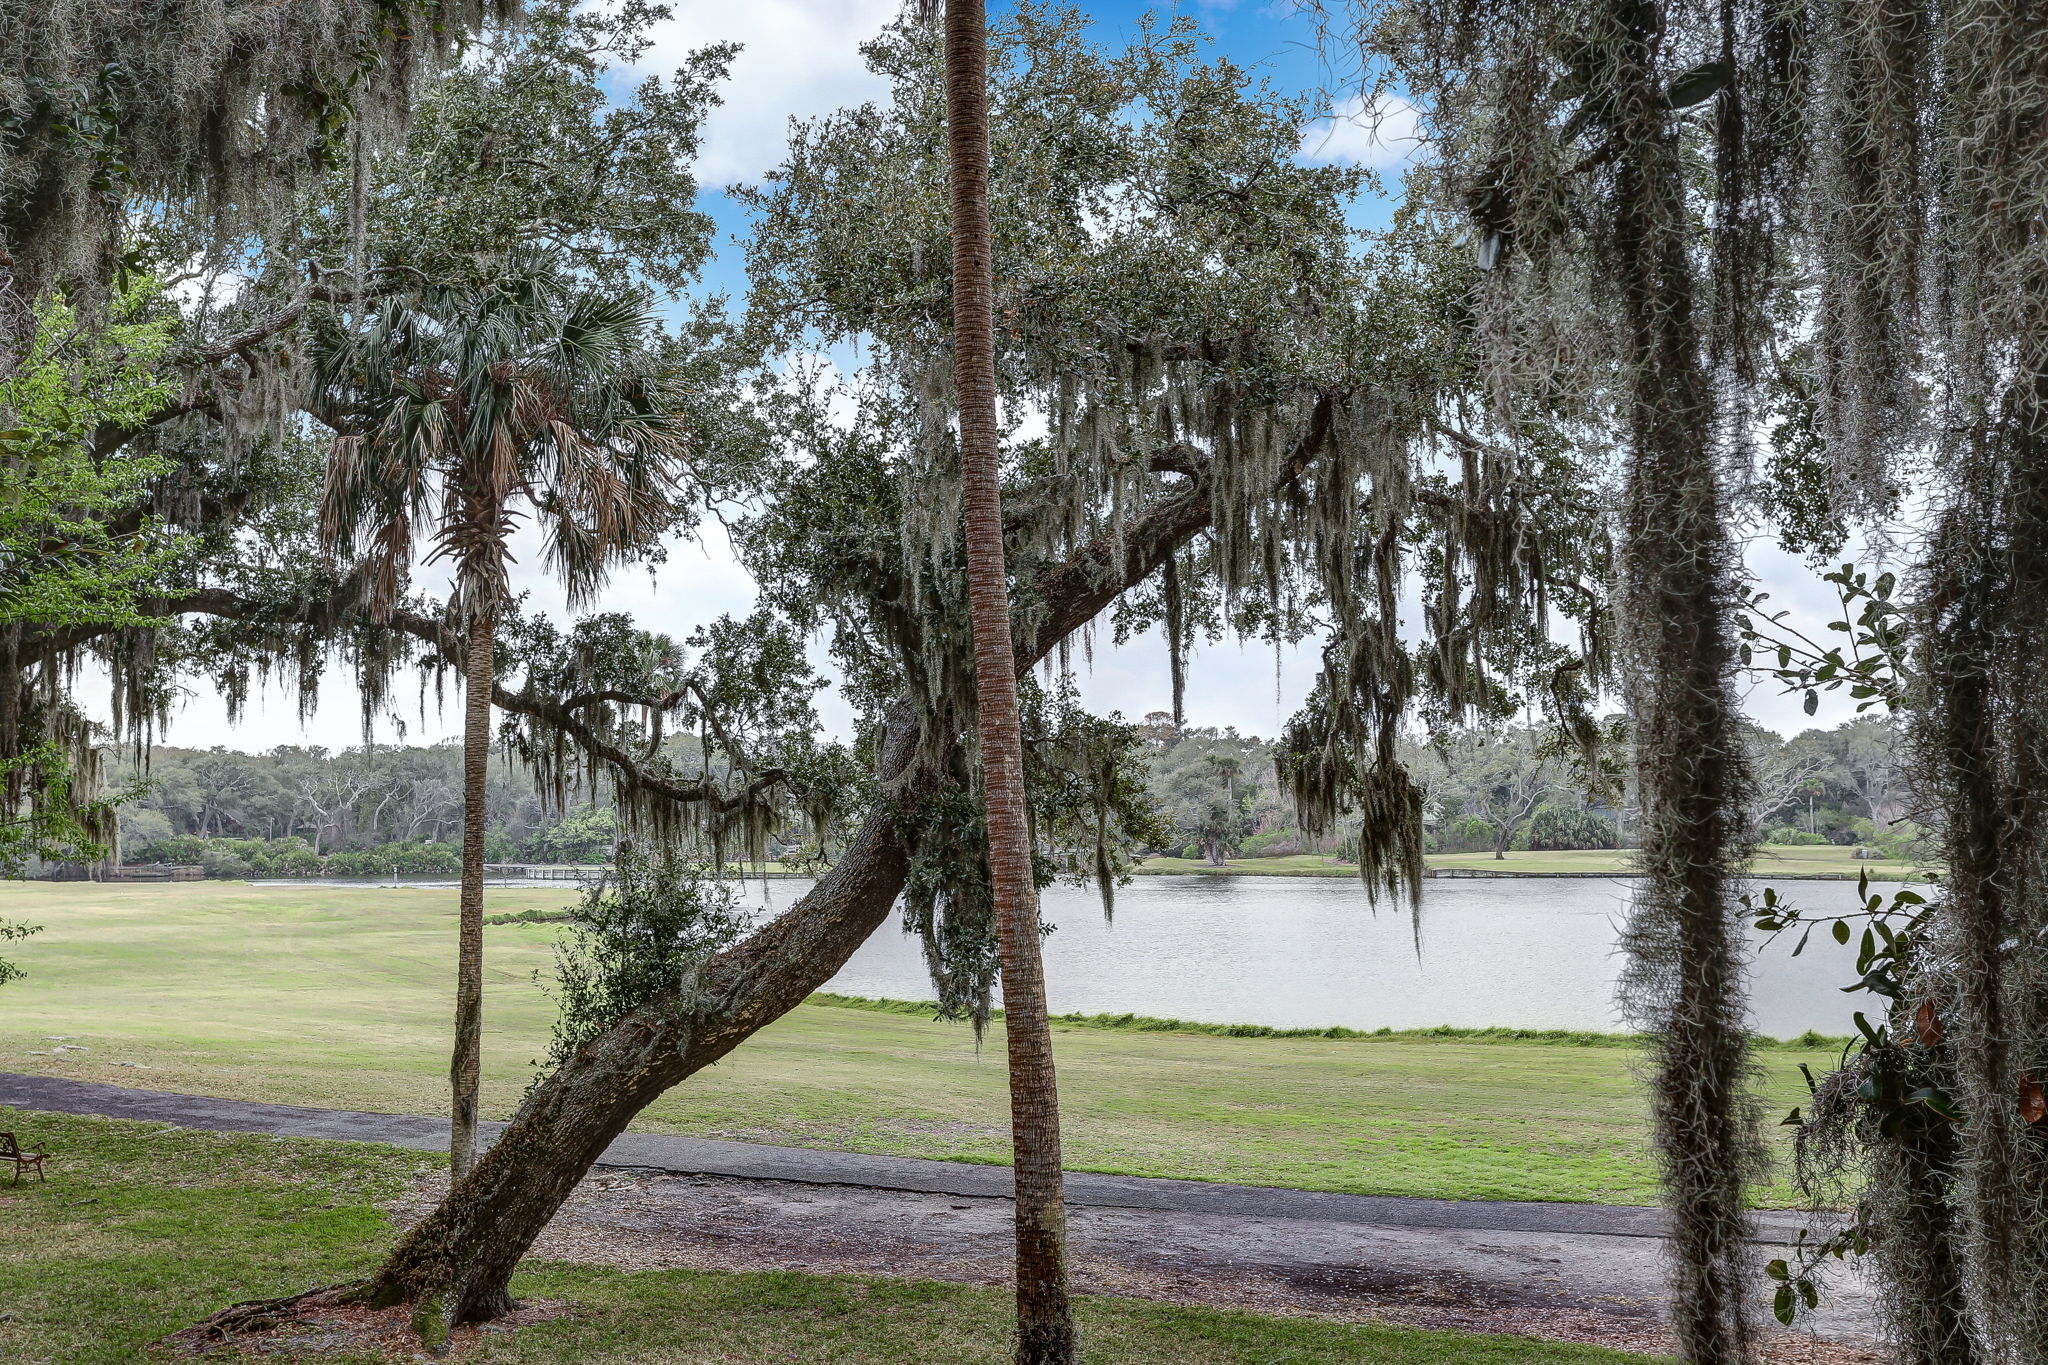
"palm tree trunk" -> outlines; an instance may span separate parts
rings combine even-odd
[[[478,1110],[482,1005],[482,930],[486,821],[486,797],[494,659],[494,610],[481,606],[473,612],[468,628],[465,659],[464,810],[458,933],[458,967],[453,1051],[451,1061],[451,1180],[460,1181],[474,1165]]]
[[[1012,1107],[1019,1365],[1066,1365],[1077,1358],[1065,1268],[1066,1244],[1057,1093],[1040,949],[1040,934],[1027,812],[1000,503],[991,244],[989,221],[986,21],[984,0],[947,0],[944,36],[952,223],[955,363],[963,470],[967,576],[974,648],[978,722],[990,867],[997,922]]]

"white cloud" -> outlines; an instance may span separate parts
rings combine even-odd
[[[1329,115],[1310,125],[1303,134],[1300,157],[1313,164],[1352,164],[1379,170],[1398,169],[1414,157],[1422,145],[1418,127],[1418,111],[1413,104],[1393,96],[1353,96],[1338,103]]]
[[[698,173],[706,186],[756,182],[782,159],[790,119],[811,117],[876,97],[885,89],[883,81],[865,69],[857,48],[899,14],[902,0],[671,0],[672,18],[654,29],[655,43],[642,58],[641,69],[654,74],[675,68],[687,52],[713,43],[736,42],[744,45],[719,93],[724,102],[709,115]]]
[[[1270,644],[1228,638],[1219,642],[1198,641],[1190,653],[1185,682],[1185,714],[1189,726],[1235,727],[1240,734],[1274,738],[1313,688],[1321,662],[1318,641],[1283,647],[1277,660]],[[1171,668],[1162,633],[1155,626],[1121,647],[1108,642],[1107,620],[1099,622],[1092,654],[1078,635],[1070,652],[1081,700],[1090,710],[1105,714],[1113,710],[1134,721],[1171,707]]]

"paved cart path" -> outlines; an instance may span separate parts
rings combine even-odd
[[[1665,1267],[1661,1211],[1643,1207],[1369,1196],[1070,1171],[1066,1184],[1082,1289],[1531,1333],[1640,1349],[1669,1349],[1661,1328]],[[784,1267],[995,1281],[1006,1273],[1010,1168],[630,1132],[620,1137],[535,1249],[537,1254],[628,1266]],[[373,1142],[426,1150],[446,1147],[446,1119],[255,1103],[0,1072],[0,1106],[167,1123],[187,1128]],[[1857,1361],[1876,1330],[1869,1293],[1851,1276],[1817,1324],[1824,1340],[1786,1335],[1787,1361]],[[1761,1265],[1799,1234],[1801,1215],[1758,1215],[1757,1292],[1768,1292]],[[411,1213],[428,1208],[437,1185],[423,1190]]]
[[[1471,1201],[1333,1193],[1199,1181],[1068,1172],[1065,1189],[1070,1205],[1403,1227],[1661,1238],[1665,1216],[1656,1208],[1551,1202]],[[0,1106],[159,1122],[197,1129],[374,1142],[423,1150],[443,1150],[448,1140],[447,1119],[270,1104],[170,1093],[43,1076],[0,1073]],[[872,1155],[629,1131],[608,1147],[601,1164],[643,1170],[971,1197],[1009,1197],[1013,1182],[1008,1166]],[[1806,1220],[1800,1215],[1759,1214],[1759,1241],[1791,1243]],[[506,1125],[485,1123],[485,1135],[493,1141]]]

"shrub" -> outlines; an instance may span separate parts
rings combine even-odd
[[[401,875],[454,875],[460,873],[461,857],[459,846],[447,843],[425,843],[418,840],[383,845],[375,851],[377,856],[387,867],[395,866]]]
[[[1768,832],[1763,841],[1766,845],[1789,846],[1826,846],[1829,840],[1821,834],[1798,829],[1792,826],[1782,826]]]
[[[550,1060],[559,1066],[584,1043],[630,1013],[669,992],[679,992],[676,1009],[687,1010],[690,990],[700,964],[744,934],[750,918],[729,884],[713,878],[705,865],[684,861],[669,853],[641,853],[629,844],[619,846],[612,876],[584,891],[582,902],[570,914],[571,929],[557,944],[557,1017]]]
[[[1464,815],[1450,822],[1444,833],[1446,847],[1453,851],[1490,850],[1494,845],[1495,832],[1492,826],[1478,816]]]
[[[1533,850],[1568,850],[1613,848],[1616,842],[1614,825],[1611,821],[1582,808],[1547,804],[1538,808],[1528,823],[1528,845]]]
[[[1858,817],[1850,823],[1850,833],[1855,841],[1871,851],[1872,855],[1891,860],[1909,861],[1927,856],[1927,830],[1911,821],[1904,820],[1888,825],[1880,825],[1866,818]]]
[[[574,909],[546,910],[530,908],[522,911],[486,915],[482,922],[486,925],[507,925],[558,922],[574,918]]]
[[[207,878],[218,879],[242,879],[253,875],[255,870],[252,863],[230,847],[210,846],[203,849],[198,859]]]
[[[1243,842],[1236,856],[1243,859],[1284,857],[1297,855],[1301,851],[1298,837],[1292,829],[1282,829],[1254,835]]]
[[[298,839],[279,841],[286,846],[273,852],[271,861],[275,870],[273,875],[284,876],[316,876],[322,871],[322,860],[307,843]]]
[[[174,835],[145,841],[127,850],[125,861],[134,864],[162,862],[185,864],[200,863],[209,841],[190,835]]]
[[[389,872],[389,864],[382,861],[375,850],[350,850],[328,855],[324,868],[326,875],[336,877],[371,877]]]

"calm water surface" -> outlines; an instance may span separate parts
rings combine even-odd
[[[1049,995],[1055,1012],[1132,1013],[1219,1023],[1244,1022],[1286,1027],[1414,1028],[1441,1025],[1614,1030],[1623,1027],[1613,997],[1621,962],[1614,946],[1630,893],[1625,879],[1433,879],[1426,884],[1419,927],[1405,907],[1371,909],[1358,882],[1346,879],[1192,875],[1142,877],[1117,892],[1114,922],[1105,923],[1094,893],[1062,886],[1045,893],[1043,916],[1057,928],[1044,943]],[[1868,997],[1843,995],[1838,987],[1855,979],[1852,952],[1818,932],[1795,960],[1789,939],[1751,957],[1751,998],[1754,1026],[1769,1036],[1852,1032],[1851,1010],[1870,1007]],[[892,921],[862,947],[827,988],[848,994],[928,1000],[931,993],[917,942]],[[1853,882],[1791,882],[1778,889],[1808,910],[1847,910],[1857,903]],[[775,880],[753,886],[755,897],[774,909],[789,906],[808,884]]]
[[[1418,1028],[1436,1025],[1614,1030],[1624,1027],[1613,998],[1621,963],[1615,947],[1630,893],[1627,879],[1433,879],[1426,883],[1419,926],[1403,904],[1372,909],[1355,879],[1191,874],[1141,877],[1117,891],[1115,920],[1106,924],[1094,892],[1060,885],[1044,894],[1044,916],[1056,929],[1044,942],[1049,994],[1055,1012],[1130,1013],[1217,1023],[1251,1023],[1282,1027]],[[1852,951],[1819,932],[1795,960],[1789,938],[1751,954],[1751,1012],[1757,1031],[1776,1037],[1852,1033],[1851,1012],[1873,1002],[1838,989],[1855,978]],[[932,993],[917,943],[893,916],[827,986],[852,995],[928,1000]],[[1843,911],[1856,905],[1853,882],[1794,881],[1778,885],[1795,903],[1813,911]],[[807,880],[748,882],[746,898],[768,913],[785,909],[810,888]],[[564,905],[577,894],[572,883],[493,880],[493,885],[562,888]]]

